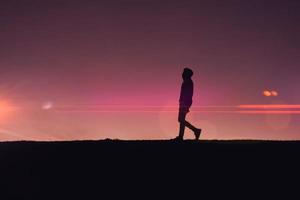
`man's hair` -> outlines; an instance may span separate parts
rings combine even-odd
[[[188,77],[192,77],[193,75],[193,71],[189,68],[185,67],[187,68],[184,68],[183,73]]]

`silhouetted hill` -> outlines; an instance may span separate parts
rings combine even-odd
[[[101,141],[47,142],[6,142],[0,143],[0,176],[1,199],[102,199],[108,196],[112,198],[121,195],[126,199],[136,197],[142,199],[149,197],[153,199],[160,199],[181,198],[186,199],[191,196],[201,196],[208,192],[211,197],[218,195],[237,195],[240,191],[248,196],[262,192],[269,194],[274,194],[287,188],[293,190],[293,181],[299,182],[299,164],[300,142],[286,141],[187,141],[183,142],[167,141],[135,141],[103,140]]]

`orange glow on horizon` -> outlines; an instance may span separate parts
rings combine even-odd
[[[16,107],[14,107],[10,104],[9,103],[4,101],[0,101],[0,118],[1,120],[5,120],[9,117],[10,117],[12,113],[16,110]]]

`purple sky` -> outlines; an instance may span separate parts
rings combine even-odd
[[[235,0],[222,1],[212,0],[203,1],[123,0],[114,1],[68,0],[63,1],[53,0],[2,0],[0,6],[0,100],[19,108],[8,116],[0,117],[0,134],[0,140],[31,139],[78,139],[111,137],[116,138],[134,139],[174,137],[177,133],[176,113],[161,114],[157,113],[95,113],[92,109],[79,106],[108,105],[135,105],[159,106],[161,110],[167,105],[176,106],[181,82],[180,74],[184,66],[190,66],[195,72],[194,80],[195,84],[194,106],[235,106],[243,104],[299,104],[300,44],[300,2],[296,0],[253,0],[249,1]],[[194,120],[198,121],[199,126],[206,124],[207,133],[206,138],[218,138],[223,139],[236,138],[293,139],[300,139],[299,130],[300,115],[289,115],[205,114],[195,114]],[[86,110],[82,112],[58,112],[54,109],[46,112],[38,109],[46,102],[58,107],[71,106]],[[266,97],[261,94],[266,90],[277,90],[279,97]],[[163,128],[166,119],[173,120],[175,115],[175,122]],[[274,117],[275,123],[288,125],[280,127],[270,127],[274,122]]]

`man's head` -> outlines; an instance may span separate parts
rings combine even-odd
[[[182,78],[185,80],[191,79],[191,78],[193,75],[193,71],[192,70],[188,68],[184,68],[182,75]]]

